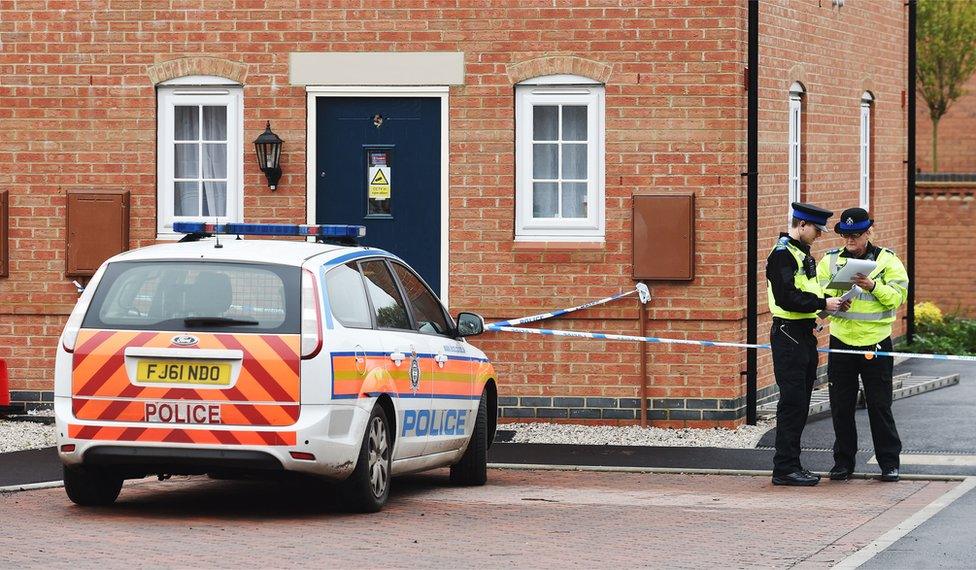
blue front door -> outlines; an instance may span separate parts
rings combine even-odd
[[[441,293],[440,267],[441,235],[441,122],[440,97],[319,97],[316,101],[316,223],[366,225],[367,231],[363,244],[388,250],[402,258],[418,272],[436,292]]]

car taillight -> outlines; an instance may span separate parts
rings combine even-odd
[[[80,302],[70,315],[65,325],[62,335],[62,345],[65,351],[72,353],[75,347],[76,340],[84,317],[84,311],[79,309]]]
[[[322,346],[322,327],[319,301],[313,273],[307,269],[303,270],[301,299],[302,299],[301,341],[302,359],[308,359],[318,354]]]

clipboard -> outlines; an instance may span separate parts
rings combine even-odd
[[[877,266],[876,261],[849,258],[846,264],[840,268],[836,274],[832,276],[831,281],[826,287],[828,289],[849,289],[853,284],[853,278],[858,273],[869,275]]]

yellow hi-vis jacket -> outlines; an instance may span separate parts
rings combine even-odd
[[[794,285],[798,290],[808,292],[820,297],[824,297],[823,289],[818,279],[807,277],[804,267],[804,260],[807,254],[790,242],[789,238],[784,236],[779,239],[769,255],[778,250],[787,249],[796,261],[797,270],[794,276]],[[767,280],[767,300],[771,312],[774,316],[789,320],[815,319],[817,312],[804,313],[789,311],[777,306],[771,283]]]
[[[830,334],[846,344],[854,346],[873,346],[892,334],[892,324],[895,319],[898,307],[906,301],[909,280],[906,269],[895,253],[888,249],[875,246],[869,243],[867,252],[872,252],[877,265],[868,277],[876,283],[873,291],[863,291],[852,299],[849,311],[831,313]],[[848,257],[843,256],[844,248],[829,250],[818,264],[818,279],[825,288],[840,268],[847,263]],[[846,291],[829,289],[826,293],[831,296],[842,296]]]

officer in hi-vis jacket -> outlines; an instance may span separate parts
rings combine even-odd
[[[857,274],[853,281],[861,290],[852,300],[848,311],[830,315],[830,348],[864,351],[892,351],[892,325],[898,309],[907,299],[909,279],[905,267],[894,252],[871,243],[870,238],[874,221],[863,208],[851,208],[844,211],[834,230],[845,239],[845,247],[828,251],[818,265],[818,278],[824,287],[849,259],[872,260],[878,265],[867,275]],[[855,410],[859,388],[858,376],[863,384],[875,454],[882,472],[879,480],[892,482],[899,479],[899,459],[901,444],[891,409],[892,393],[893,357],[829,353],[828,360],[829,394],[835,435],[834,452],[834,466],[829,474],[830,480],[847,480],[854,472],[857,441]],[[844,291],[827,290],[831,294],[843,295]]]
[[[833,212],[808,204],[794,202],[789,233],[782,233],[767,259],[766,271],[768,304],[773,315],[770,337],[775,378],[780,394],[776,415],[776,429],[774,465],[772,481],[775,485],[810,486],[818,484],[820,477],[803,468],[799,459],[801,435],[807,420],[811,395],[815,381],[818,362],[817,341],[814,331],[817,314],[821,310],[838,311],[846,309],[846,303],[837,297],[826,298],[816,273],[817,265],[810,251],[810,246],[826,229],[825,224]]]

